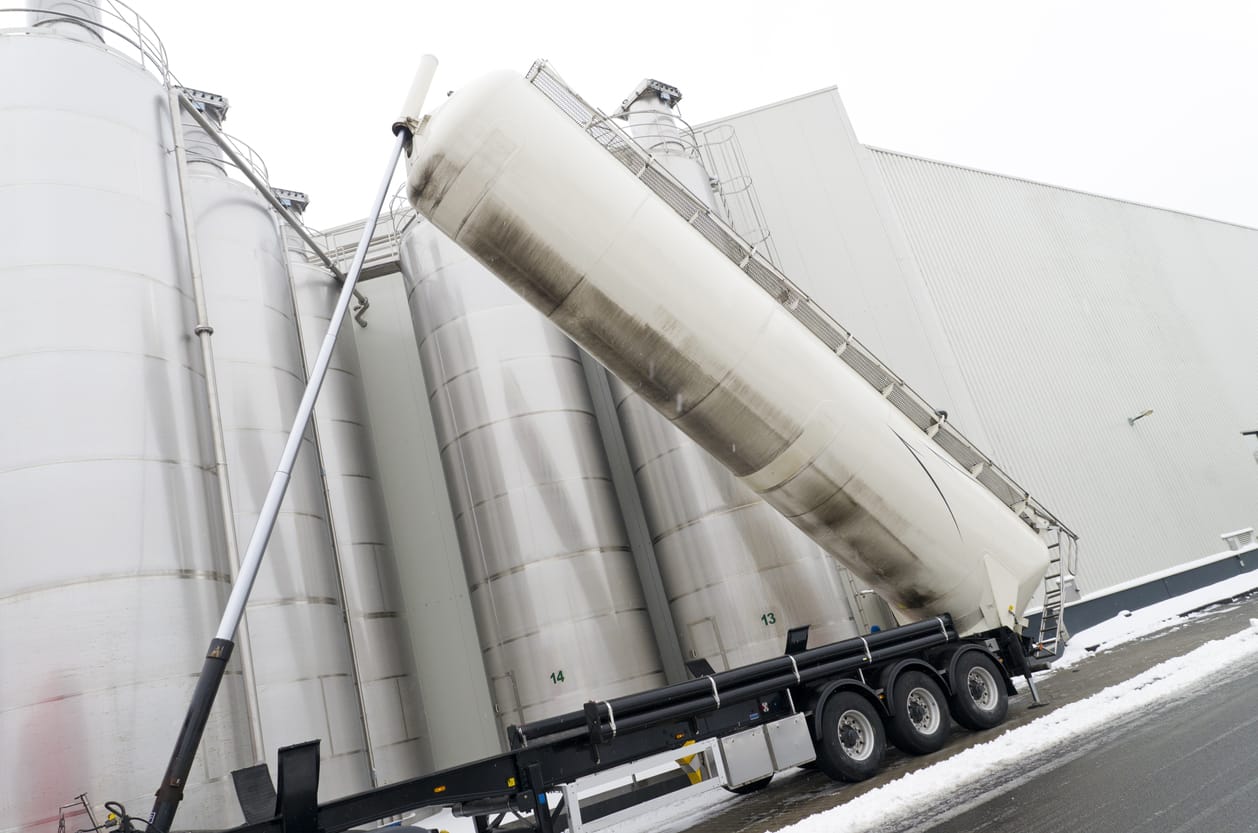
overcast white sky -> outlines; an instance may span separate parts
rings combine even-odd
[[[1258,4],[1247,0],[1039,2],[947,2],[940,0],[806,2],[802,0],[648,3],[357,0],[338,4],[290,0],[130,1],[165,41],[175,73],[187,85],[227,95],[232,105],[226,128],[262,152],[277,186],[305,190],[313,196],[308,221],[321,228],[365,215],[391,141],[389,128],[421,53],[432,52],[442,61],[429,105],[483,72],[503,67],[525,71],[535,58],[546,57],[578,92],[604,110],[612,109],[644,75],[656,77],[683,89],[682,113],[694,123],[836,84],[863,143],[1209,216],[1258,227]]]

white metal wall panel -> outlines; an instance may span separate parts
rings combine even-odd
[[[1221,532],[1254,524],[1258,509],[1258,471],[1238,431],[1258,415],[1253,382],[1258,372],[1251,322],[1255,308],[1254,269],[1258,262],[1258,231],[1124,202],[876,150],[873,154],[979,411],[990,445],[986,450],[1073,527],[1084,538],[1081,586],[1089,592],[1219,550]],[[1150,407],[1155,413],[1131,426],[1126,420]]]

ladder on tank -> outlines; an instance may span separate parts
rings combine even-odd
[[[1052,658],[1069,637],[1063,618],[1066,577],[1073,573],[1077,551],[1077,539],[1061,527],[1054,527],[1046,534],[1055,535],[1055,540],[1048,545],[1051,560],[1044,578],[1043,599],[1039,633],[1034,645],[1034,657],[1039,658]]]

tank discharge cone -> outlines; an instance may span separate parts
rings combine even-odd
[[[1021,625],[1021,616],[1049,563],[1046,546],[1029,526],[933,443],[921,428],[898,411],[696,229],[700,216],[684,217],[618,159],[638,150],[611,127],[601,130],[608,147],[583,130],[527,79],[506,71],[484,77],[450,97],[419,129],[409,155],[409,196],[416,209],[513,288],[776,509],[892,602],[906,620],[950,611],[963,634]],[[641,176],[667,176],[650,166]]]

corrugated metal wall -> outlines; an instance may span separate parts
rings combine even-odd
[[[882,151],[872,152],[979,412],[995,458],[1084,536],[1083,590],[1094,590],[1223,549],[1218,534],[1258,522],[1258,470],[1238,431],[1258,415],[1255,399],[1258,359],[1252,337],[1258,231],[1176,213]],[[1127,419],[1151,407],[1155,413],[1131,426]]]

